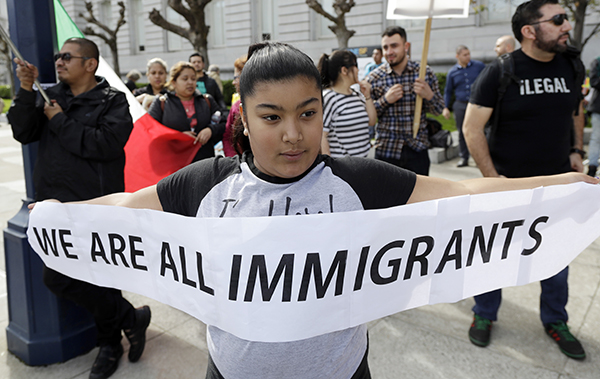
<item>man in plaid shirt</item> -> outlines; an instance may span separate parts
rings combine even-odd
[[[409,60],[408,53],[410,43],[406,42],[406,31],[397,25],[386,29],[382,35],[382,49],[387,62],[370,73],[368,80],[372,86],[372,95],[379,119],[377,130],[378,135],[375,157],[379,159],[422,175],[428,175],[430,162],[427,150],[429,145],[425,114],[428,112],[437,115],[441,114],[445,106],[444,101],[439,89],[438,80],[428,66],[424,80],[418,78],[419,74],[419,63]],[[417,94],[423,98],[423,105],[420,126],[417,136],[413,139],[413,123]]]

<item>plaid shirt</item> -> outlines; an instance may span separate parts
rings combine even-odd
[[[435,94],[431,101],[423,100],[420,126],[417,136],[413,139],[413,122],[417,95],[412,90],[413,84],[419,75],[419,63],[409,60],[401,76],[395,73],[387,62],[370,73],[368,80],[372,86],[371,93],[379,119],[377,129],[377,146],[376,153],[377,157],[400,159],[402,149],[405,144],[417,152],[429,148],[428,134],[426,126],[426,112],[438,115],[444,110],[444,101],[439,89],[438,81],[432,70],[427,66],[425,79]],[[404,93],[403,97],[393,104],[388,103],[383,96],[394,84],[402,84]]]

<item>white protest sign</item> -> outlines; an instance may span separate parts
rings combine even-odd
[[[271,342],[298,340],[351,327],[404,310],[428,304],[452,302],[501,287],[520,285],[548,278],[561,270],[600,235],[600,186],[580,183],[527,190],[458,197],[379,210],[314,215],[244,218],[192,218],[162,212],[102,206],[38,203],[30,216],[28,235],[30,244],[48,267],[80,280],[139,293],[180,309],[205,322],[248,340]]]
[[[436,18],[464,18],[468,17],[470,0],[426,0],[422,1],[406,0],[389,0],[386,19],[423,19],[431,17]]]

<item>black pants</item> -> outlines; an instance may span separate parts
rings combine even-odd
[[[459,134],[459,154],[462,159],[468,160],[470,155],[464,136],[462,127],[466,111],[466,108],[468,103],[466,102],[455,101],[453,105],[453,110],[455,118],[456,124],[457,129]]]
[[[420,175],[428,176],[430,165],[430,161],[427,149],[420,151],[416,151],[406,145],[402,147],[401,158],[397,159],[377,156],[377,151],[375,155],[377,160],[381,160],[394,165],[414,172]]]
[[[120,290],[102,287],[68,277],[60,273],[45,267],[43,275],[44,283],[55,295],[69,300],[84,308],[90,312],[94,318],[97,329],[97,339],[98,345],[113,344],[121,343],[121,329],[129,329],[133,327],[135,320],[135,311],[133,307],[127,300],[123,298]]]
[[[359,366],[356,371],[350,379],[371,379],[370,371],[368,364],[368,344],[367,348],[363,358]],[[209,353],[208,360],[208,365],[207,370],[206,379],[225,379],[219,371]]]

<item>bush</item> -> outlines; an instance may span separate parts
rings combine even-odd
[[[7,99],[12,99],[12,95],[10,86],[8,85],[0,85],[0,98]]]
[[[236,91],[235,87],[232,82],[234,82],[231,80],[222,80],[224,101],[226,105],[231,106],[231,100],[233,95]]]
[[[446,83],[446,79],[447,73],[442,73],[436,72],[435,74],[438,80],[440,91],[442,95],[443,97]]]

